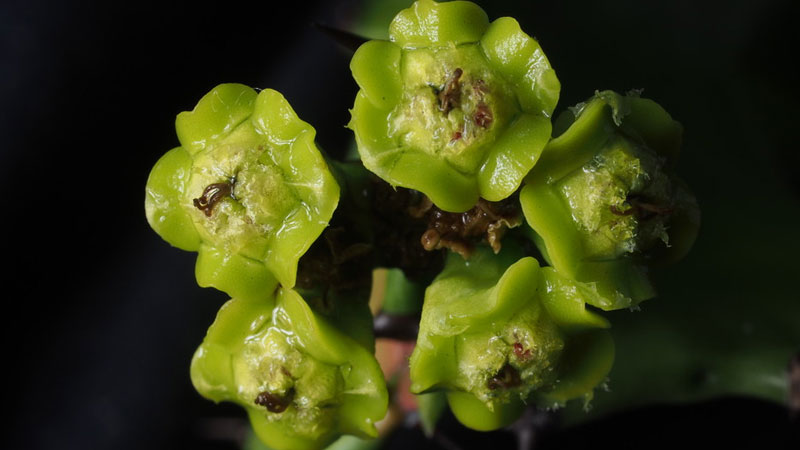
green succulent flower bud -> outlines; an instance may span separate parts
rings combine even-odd
[[[315,132],[310,125],[300,120],[281,94],[269,89],[259,92],[240,84],[222,84],[202,98],[193,111],[179,114],[175,125],[182,145],[164,155],[154,167],[147,184],[145,206],[149,224],[166,240],[181,249],[198,252],[196,275],[200,286],[213,286],[236,298],[270,298],[277,284],[294,287],[298,260],[326,226],[338,202],[339,188],[314,142]]]
[[[699,225],[699,212],[696,201],[685,185],[670,171],[679,151],[682,129],[656,102],[641,98],[635,92],[625,96],[606,91],[599,92],[590,100],[565,113],[556,126],[565,130],[548,144],[539,163],[527,178],[520,199],[526,219],[536,234],[534,239],[549,262],[560,272],[576,280],[595,284],[600,295],[589,303],[606,310],[629,307],[656,295],[647,275],[648,267],[674,261],[686,254],[694,241]]]
[[[388,397],[383,376],[371,349],[345,335],[312,309],[295,290],[278,289],[274,309],[266,302],[251,302],[235,298],[224,305],[192,360],[191,373],[194,386],[202,395],[212,400],[235,402],[246,409],[256,434],[269,446],[282,449],[322,448],[341,434],[351,434],[363,437],[376,437],[375,422],[383,418],[387,409]]]
[[[475,205],[479,197],[492,201],[502,200],[514,192],[538,159],[551,134],[550,116],[558,100],[560,84],[538,43],[522,31],[514,19],[505,17],[490,23],[484,11],[474,3],[461,1],[438,3],[431,0],[420,0],[396,16],[390,27],[390,41],[370,41],[360,47],[350,63],[353,76],[361,88],[354,105],[350,127],[355,133],[360,155],[365,166],[392,185],[423,191],[440,209],[453,212],[465,211]]]
[[[609,342],[606,320],[585,309],[585,297],[597,294],[590,287],[563,277],[551,268],[540,268],[535,258],[521,256],[519,249],[505,247],[497,256],[483,247],[467,261],[455,254],[451,254],[444,270],[426,291],[417,345],[410,361],[411,391],[417,393],[445,389],[448,393],[448,401],[456,417],[466,425],[479,430],[490,430],[506,425],[518,417],[526,401],[537,401],[550,405],[589,393],[609,372],[613,358],[613,345],[596,345],[597,353],[587,353],[587,335],[590,343]]]

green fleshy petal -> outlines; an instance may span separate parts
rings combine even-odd
[[[318,439],[311,439],[291,434],[285,427],[276,422],[271,422],[258,410],[248,409],[247,414],[255,434],[262,442],[267,444],[269,449],[292,450],[319,450],[325,448],[333,442],[338,436],[334,433],[329,433]]]
[[[473,177],[466,176],[454,169],[444,161],[433,159],[428,155],[420,152],[408,151],[400,154],[392,167],[385,171],[386,175],[381,176],[382,170],[372,170],[391,184],[418,190],[425,193],[440,209],[452,212],[463,212],[474,206],[479,197],[477,184]]]
[[[542,401],[561,406],[569,400],[583,396],[587,400],[591,399],[593,390],[605,380],[613,365],[614,357],[614,343],[610,333],[605,330],[596,330],[572,336],[567,340],[565,352],[560,363],[560,376],[555,388],[538,396]]]
[[[566,131],[549,142],[542,153],[541,158],[525,181],[533,183],[535,179],[540,182],[553,183],[582,166],[597,153],[615,128],[610,115],[610,108],[604,102],[591,102],[583,108],[576,119],[572,111],[566,111],[560,116],[573,118],[572,123]]]
[[[420,324],[439,336],[454,336],[469,330],[475,319],[484,321],[505,319],[535,294],[528,287],[528,283],[535,283],[539,264],[532,258],[521,258],[520,250],[511,246],[504,246],[504,250],[498,256],[481,246],[467,261],[455,253],[449,253],[445,267],[425,293],[426,298],[423,304],[423,318]],[[436,309],[436,314],[425,314],[425,308]]]
[[[493,22],[481,39],[481,43],[488,60],[497,68],[504,78],[512,84],[524,111],[549,117],[552,113],[558,101],[560,92],[560,83],[541,48],[537,42],[521,30],[517,21],[509,17],[503,17]]]
[[[202,287],[213,287],[237,298],[250,299],[258,301],[270,301],[279,282],[262,262],[210,246],[204,245],[199,250],[196,264],[195,273],[198,284]]]
[[[447,399],[452,412],[461,423],[470,428],[480,431],[492,431],[509,425],[519,418],[525,408],[525,404],[520,399],[515,399],[508,404],[497,407],[492,410],[488,408],[485,404],[470,394],[455,391],[447,393]]]
[[[300,203],[285,219],[281,227],[271,238],[271,245],[265,256],[265,263],[285,286],[294,286],[298,261],[326,226],[338,204],[339,188],[322,155],[314,143],[315,131],[309,124],[300,120],[285,98],[278,92],[267,89],[259,94],[252,120],[275,148],[270,154],[270,158],[283,172],[286,184]]]
[[[258,95],[253,105],[251,119],[258,133],[266,137],[271,144],[281,146],[296,139],[302,133],[309,131],[313,132],[313,128],[307,123],[299,119],[297,115],[286,99],[277,91],[270,89],[264,89]],[[272,158],[279,158],[285,156],[277,152]]]
[[[293,179],[284,181],[301,203],[285,218],[281,227],[271,238],[270,245],[264,257],[265,264],[285,286],[291,287],[295,284],[298,261],[328,224],[338,204],[339,194],[339,187],[314,143],[314,130],[305,130],[292,142],[290,148],[278,159],[279,165],[283,172],[293,174]]]
[[[269,319],[274,301],[274,296],[262,305],[262,315],[256,315],[252,314],[252,305],[248,302],[229,300],[220,309],[213,324],[209,329],[203,343],[197,350],[192,360],[190,371],[192,382],[196,390],[206,397],[216,402],[228,399],[236,382],[234,373],[232,348],[237,347],[255,329],[259,328],[263,322]]]
[[[614,260],[604,261],[585,261],[579,267],[575,279],[596,284],[597,291],[600,295],[597,299],[602,301],[590,304],[604,310],[614,310],[631,307],[656,296],[656,291],[649,279],[646,267],[630,258],[623,257]]]
[[[612,115],[617,126],[630,137],[637,140],[666,158],[674,165],[678,157],[682,140],[683,127],[668,114],[665,109],[652,100],[640,97],[636,91],[624,96],[612,91],[602,91],[595,94],[596,98],[603,100],[612,110]]]
[[[348,343],[335,337],[341,332],[332,327],[312,310],[299,293],[289,289],[281,289],[278,294],[278,300],[283,310],[276,312],[276,322],[281,326],[295,331],[298,337],[295,343],[314,358],[329,364],[341,365],[348,360]]]
[[[374,105],[362,90],[357,95],[354,106],[351,112],[352,119],[348,125],[355,133],[359,152],[364,165],[369,168],[374,167],[389,166],[398,158],[400,151],[400,144],[390,137],[388,117],[391,111],[387,109],[381,109]]]
[[[457,45],[478,41],[489,25],[488,16],[479,6],[471,2],[461,1],[438,3],[431,0],[419,0],[409,8],[402,11],[396,16],[390,25],[390,39],[404,48],[416,48],[440,45],[451,42]]]
[[[491,201],[500,201],[512,194],[520,185],[523,179],[527,175],[537,162],[542,151],[550,138],[551,128],[551,121],[544,116],[523,114],[514,121],[495,143],[478,175],[478,180],[481,197]]]
[[[520,194],[520,203],[527,222],[541,238],[544,244],[549,263],[556,267],[563,274],[574,279],[582,254],[581,242],[579,233],[571,219],[570,213],[564,202],[548,184],[538,183],[525,184]]]
[[[402,93],[402,81],[400,74],[401,48],[394,44],[386,41],[377,41],[373,40],[361,45],[352,58],[350,65],[353,76],[364,94],[373,104],[382,109],[390,109],[398,102]]]
[[[193,155],[202,150],[211,143],[223,137],[250,116],[257,95],[256,91],[247,86],[239,84],[221,84],[203,97],[191,112],[181,112],[176,119],[176,129],[179,140],[189,154]]]
[[[594,305],[605,300],[592,286],[576,282],[559,274],[556,270],[550,267],[540,269],[539,289],[543,305],[548,313],[559,326],[568,331],[603,328],[609,328],[610,324],[607,319],[585,308],[587,303]]]
[[[411,381],[410,392],[417,394],[423,394],[437,388],[456,388],[452,381],[457,377],[457,360],[455,339],[452,335],[445,337],[432,335],[422,339],[418,338],[414,352],[411,358]]]
[[[149,224],[162,238],[174,246],[187,251],[196,251],[200,245],[200,238],[189,215],[179,206],[184,194],[185,185],[189,177],[192,162],[190,156],[181,146],[168,152],[162,156],[153,168],[147,181],[145,203],[146,216]]]

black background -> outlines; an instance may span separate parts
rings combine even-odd
[[[177,145],[173,119],[219,82],[235,82],[282,91],[301,117],[317,128],[319,144],[335,155],[350,146],[351,132],[345,128],[356,89],[349,72],[349,53],[310,25],[317,22],[347,29],[362,15],[363,5],[355,0],[283,3],[291,11],[277,12],[275,3],[220,2],[212,6],[199,2],[5,1],[0,5],[0,173],[4,299],[3,346],[8,350],[2,367],[7,417],[3,422],[2,448],[235,448],[222,418],[241,417],[237,407],[212,405],[194,392],[187,376],[190,359],[225,296],[195,286],[193,274],[194,255],[172,249],[147,227],[143,209],[144,187],[149,170],[162,153]],[[764,229],[741,231],[732,246],[746,247],[753,234],[770,241],[768,223],[798,218],[798,82],[796,69],[798,8],[796,1],[639,1],[599,2],[483,1],[490,18],[512,15],[542,44],[562,83],[561,109],[584,99],[597,89],[643,88],[687,128],[680,171],[704,207],[704,222],[734,227],[739,214],[764,215]],[[565,448],[605,442],[623,448],[682,445],[694,440],[712,444],[787,445],[792,428],[782,406],[733,398],[685,407],[650,407],[547,436],[545,447]],[[751,195],[750,185],[768,186],[789,200],[776,211],[715,209],[715,200]],[[792,287],[798,268],[781,266],[777,274],[787,296],[798,297]],[[474,433],[455,433],[462,447],[488,445],[492,438]],[[729,247],[709,247],[704,254],[725,258]],[[751,251],[768,263],[775,257]],[[786,252],[797,248],[796,242],[787,242]]]

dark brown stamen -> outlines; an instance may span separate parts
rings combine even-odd
[[[484,80],[480,79],[477,79],[473,84],[473,89],[477,92],[482,95],[488,93],[489,89]]]
[[[611,205],[609,208],[612,214],[623,216],[634,215],[639,220],[649,220],[655,216],[672,214],[673,208],[656,204],[649,201],[638,195],[630,195],[626,200],[631,206],[627,210],[622,210],[615,205]]]
[[[651,203],[636,199],[631,200],[632,205],[640,211],[643,211],[652,215],[663,215],[670,214],[673,210],[672,208]],[[639,214],[644,215],[643,212]]]
[[[611,205],[609,208],[612,214],[620,216],[627,216],[632,214],[636,211],[634,207],[627,208],[629,209],[623,210],[619,209],[616,205]]]
[[[208,186],[204,190],[200,198],[193,199],[193,204],[196,208],[202,210],[207,217],[211,217],[215,205],[225,197],[232,197],[234,182],[224,182],[222,183],[215,183]]]
[[[492,390],[501,389],[507,389],[519,386],[521,382],[519,371],[509,364],[505,364],[492,378],[490,378],[487,384],[488,388]]]
[[[476,241],[486,240],[492,248],[495,253],[500,251],[502,238],[507,229],[516,227],[522,223],[517,196],[512,196],[499,202],[490,202],[484,199],[479,199],[478,203],[471,209],[462,213],[455,213],[443,211],[434,205],[429,205],[423,210],[428,220],[428,228],[422,235],[420,240],[424,249],[429,251],[444,248],[448,248],[468,259],[474,250]]]
[[[439,244],[441,240],[440,234],[434,229],[427,229],[421,237],[421,244],[425,250],[430,251],[436,249]]]
[[[462,137],[462,133],[461,131],[457,131],[455,132],[454,132],[451,138],[451,143],[455,142],[461,139]]]
[[[257,405],[266,407],[267,410],[274,413],[283,413],[291,403],[294,394],[294,390],[290,389],[285,396],[282,396],[265,391],[258,394],[254,402]]]
[[[493,121],[493,115],[489,107],[485,102],[479,103],[473,116],[475,124],[483,128],[488,128]]]
[[[463,74],[463,70],[460,68],[456,68],[447,80],[442,90],[438,94],[439,106],[439,110],[446,114],[455,107],[457,107],[459,102],[460,94],[459,80]]]

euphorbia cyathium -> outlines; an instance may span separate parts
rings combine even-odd
[[[641,98],[636,91],[624,96],[605,90],[563,114],[559,121],[564,130],[546,146],[540,162],[528,176],[520,198],[525,217],[535,233],[534,239],[548,262],[565,275],[580,281],[595,283],[601,295],[592,305],[605,309],[617,309],[631,306],[656,295],[646,273],[649,267],[676,261],[686,254],[693,243],[699,226],[699,212],[695,199],[686,187],[672,172],[681,141],[682,127],[652,100]]]
[[[386,386],[371,346],[365,347],[336,328],[309,307],[305,300],[295,290],[280,288],[274,302],[233,299],[223,306],[192,362],[191,372],[193,384],[200,393],[215,401],[232,401],[245,407],[257,435],[269,445],[278,448],[320,448],[343,433],[367,437],[376,437],[375,423],[385,415],[387,404]]]
[[[213,286],[236,298],[267,299],[278,284],[294,287],[297,262],[326,226],[338,202],[339,189],[314,141],[315,131],[310,125],[300,120],[283,96],[276,91],[267,89],[260,92],[241,84],[224,84],[218,86],[202,98],[193,111],[181,113],[176,120],[177,133],[182,146],[172,150],[162,157],[152,170],[147,186],[146,210],[149,223],[165,240],[182,249],[199,252],[195,275],[200,286]]]
[[[460,1],[444,3],[422,0],[397,14],[390,27],[390,41],[369,41],[357,50],[351,63],[353,75],[361,89],[356,99],[350,124],[355,134],[361,159],[366,167],[391,184],[421,191],[443,210],[457,212],[471,208],[480,197],[493,201],[502,200],[514,192],[537,160],[551,133],[550,116],[558,100],[560,84],[538,43],[522,31],[514,19],[505,17],[490,23],[484,11],[473,3]]]
[[[196,273],[199,285],[216,287],[234,298],[223,306],[191,363],[191,378],[198,392],[215,401],[232,401],[245,407],[257,436],[276,449],[320,448],[344,433],[370,438],[387,410],[387,387],[374,356],[373,319],[369,310],[369,274],[376,268],[391,267],[383,316],[421,314],[416,348],[410,360],[411,391],[428,394],[420,403],[426,431],[431,432],[445,399],[458,420],[472,428],[489,431],[513,422],[528,404],[555,408],[576,397],[587,401],[609,372],[615,354],[608,321],[591,308],[616,309],[631,306],[655,294],[646,273],[650,267],[679,260],[691,247],[700,221],[695,199],[673,173],[682,127],[652,100],[604,91],[568,111],[550,126],[561,86],[541,48],[511,17],[491,21],[475,3],[420,0],[396,16],[390,27],[390,41],[367,41],[356,52],[350,65],[359,90],[350,122],[362,161],[342,163],[326,158],[315,145],[315,129],[300,119],[279,92],[222,83],[201,99],[193,111],[179,114],[176,125],[180,145],[159,159],[148,179],[145,204],[148,222],[163,238],[178,248],[199,252]],[[402,330],[394,336],[406,338],[415,330]]]
[[[613,346],[603,329],[609,327],[606,320],[585,308],[586,298],[598,295],[589,287],[564,278],[551,268],[541,268],[534,258],[525,256],[518,248],[507,247],[496,256],[488,249],[482,249],[467,261],[452,253],[444,270],[426,291],[419,336],[411,362],[412,392],[419,393],[440,389],[448,390],[451,409],[462,422],[476,429],[493,429],[507,424],[521,413],[523,403],[530,401],[547,404],[562,403],[568,399],[591,394],[594,387],[605,378],[613,360]],[[587,335],[604,344],[588,352],[584,341]]]

